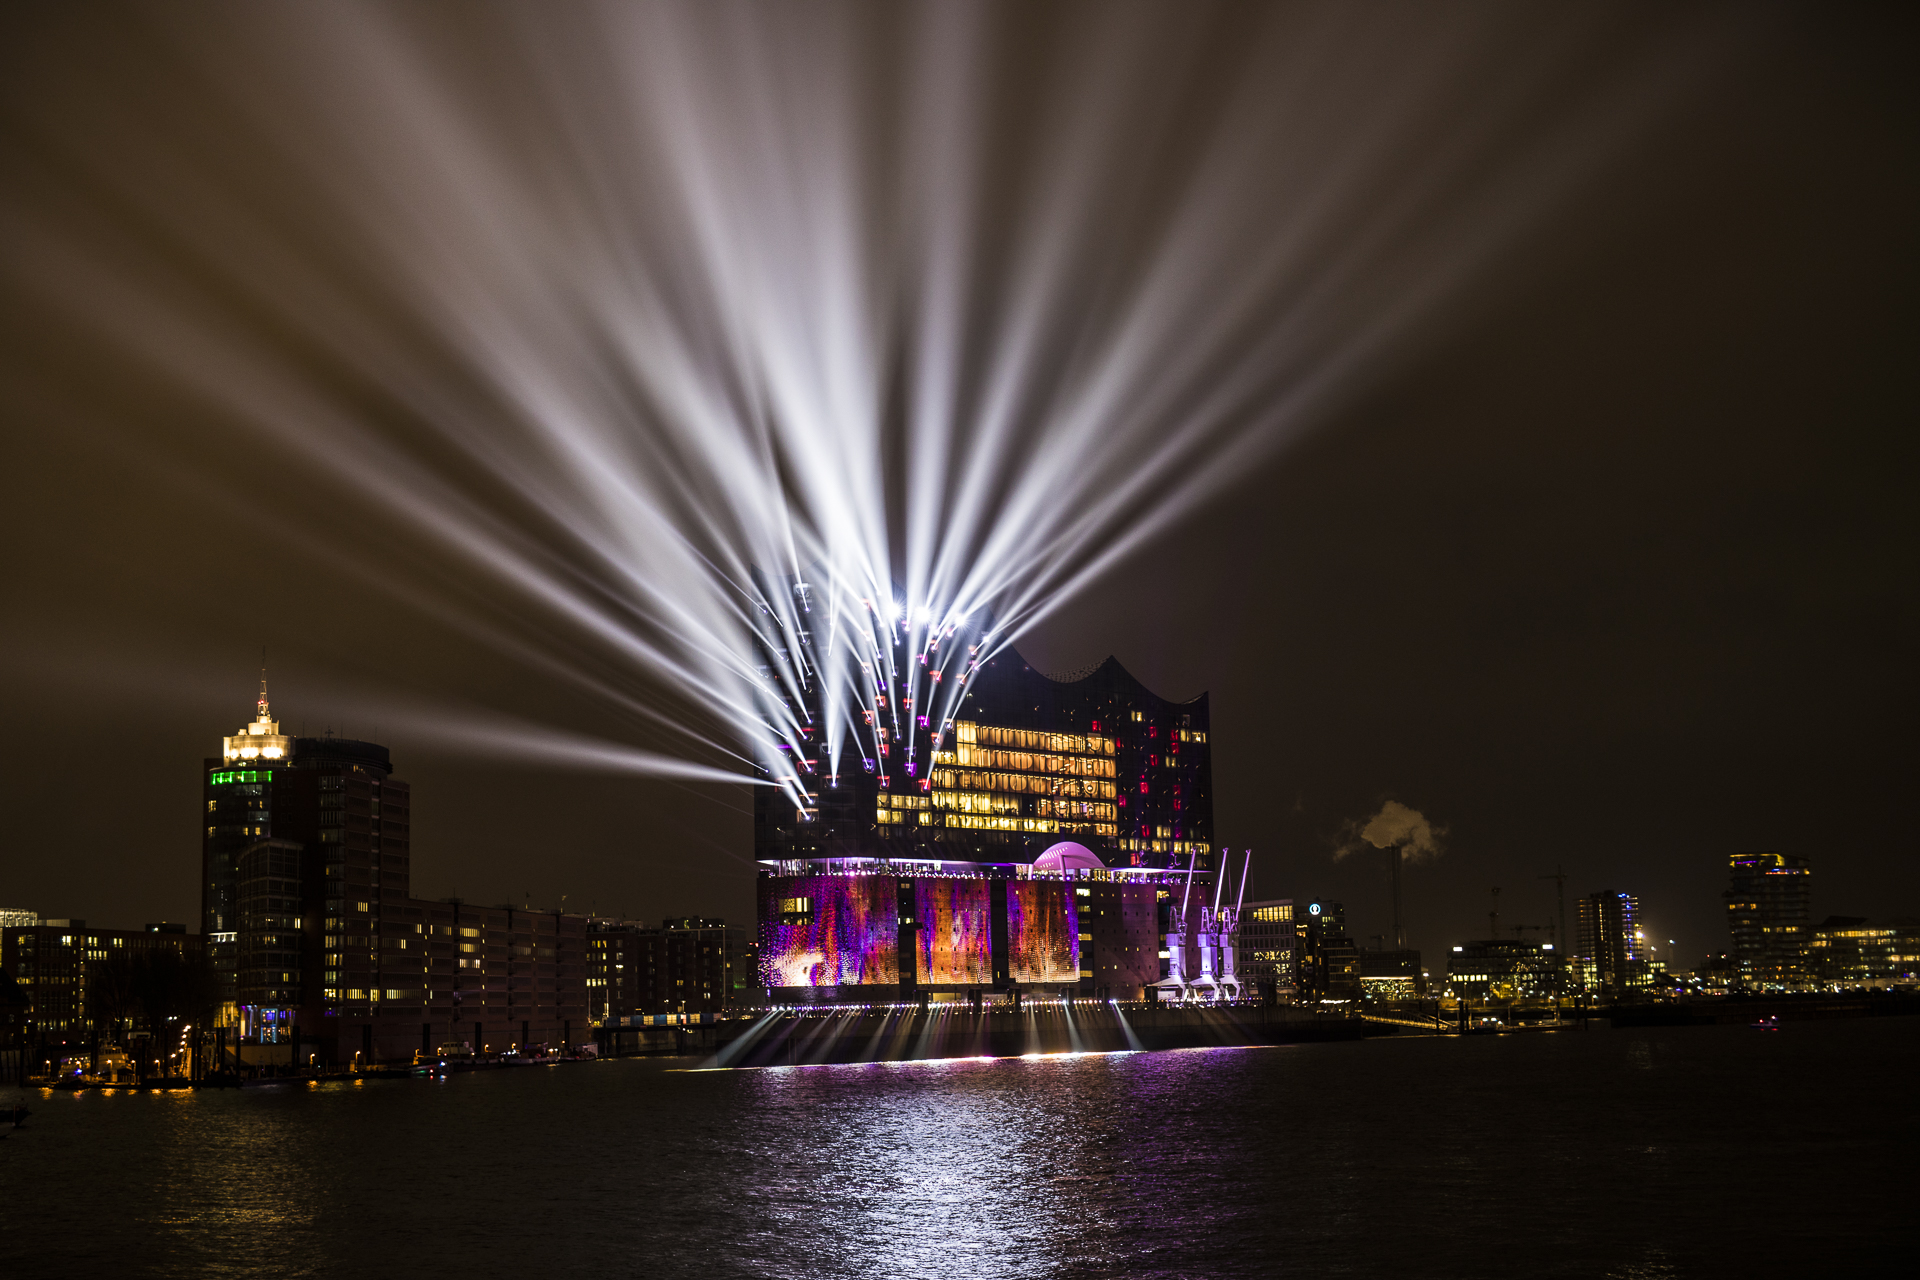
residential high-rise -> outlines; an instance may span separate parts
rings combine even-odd
[[[1645,958],[1640,954],[1637,935],[1638,899],[1632,894],[1600,890],[1577,900],[1577,932],[1575,972],[1587,989],[1614,994],[1639,984],[1643,975]]]
[[[1731,854],[1729,860],[1731,884],[1726,894],[1732,948],[1752,982],[1762,987],[1792,987],[1802,984],[1810,920],[1809,890],[1810,872],[1807,858],[1773,852]]]

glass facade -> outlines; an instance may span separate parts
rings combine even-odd
[[[822,657],[811,634],[795,624],[780,625],[771,609],[760,641],[761,671],[768,691],[767,722],[793,725],[762,767],[770,785],[755,788],[755,851],[760,861],[863,855],[1025,862],[1062,837],[1087,845],[1109,866],[1213,869],[1215,857],[1207,696],[1177,703],[1155,696],[1111,658],[1085,671],[1057,678],[1035,670],[1009,648],[984,656],[981,636],[956,627],[929,634],[873,613],[843,658]],[[856,705],[834,705],[849,688],[857,693]],[[796,601],[808,600],[804,586],[793,585]]]

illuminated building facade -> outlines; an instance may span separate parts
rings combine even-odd
[[[1514,939],[1497,939],[1465,943],[1452,949],[1447,978],[1447,994],[1453,998],[1470,1001],[1516,1001],[1557,998],[1564,991],[1564,974],[1552,945]]]
[[[757,882],[761,981],[774,1001],[873,1002],[1010,989],[1137,1000],[1162,974],[1160,948],[1169,889],[1179,887],[1173,873],[1154,868],[1106,867],[1086,847],[1065,841],[1029,863],[865,856],[767,860]]]
[[[1865,988],[1911,989],[1920,985],[1920,920],[1905,918],[1873,923],[1864,917],[1830,916],[1811,930],[1806,950],[1806,971],[1809,981],[1819,989],[1844,991]]]
[[[1309,903],[1297,918],[1299,943],[1297,988],[1302,1001],[1341,1002],[1358,1000],[1362,994],[1358,950],[1346,928],[1343,903],[1314,901]]]
[[[1208,696],[1174,704],[1151,693],[1112,659],[1059,680],[1032,669],[1009,648],[982,659],[980,635],[957,627],[919,627],[903,616],[886,617],[869,602],[857,628],[860,643],[833,660],[817,654],[807,586],[792,582],[793,609],[782,623],[769,608],[759,645],[764,685],[784,692],[767,710],[768,722],[793,725],[763,770],[773,785],[755,788],[755,857],[762,862],[865,856],[1018,863],[1065,838],[1095,850],[1107,866],[1213,868],[1214,849]],[[855,663],[856,705],[830,707],[822,662]]]
[[[1584,896],[1577,903],[1577,962],[1573,968],[1582,990],[1615,993],[1643,984],[1647,976],[1645,958],[1641,953],[1638,922],[1639,904],[1635,895],[1604,890]]]
[[[30,1023],[42,1031],[70,1034],[131,1015],[131,1008],[101,1008],[99,979],[115,958],[166,950],[185,958],[200,955],[202,939],[175,925],[153,924],[140,931],[88,928],[84,919],[37,920],[33,923],[0,927],[0,963],[31,1001]]]
[[[1270,999],[1289,999],[1295,994],[1297,937],[1293,902],[1289,900],[1267,900],[1245,904],[1240,914],[1237,937],[1239,974],[1249,993]]]
[[[1412,949],[1364,949],[1358,955],[1360,985],[1364,996],[1369,999],[1398,1000],[1421,998],[1427,993],[1420,951]]]
[[[272,717],[263,680],[253,721],[222,741],[221,757],[203,761],[202,928],[226,1004],[234,1017],[242,1007],[286,1009],[322,1002],[324,990],[350,986],[348,969],[368,969],[359,956],[326,962],[324,937],[340,930],[319,923],[352,915],[342,903],[366,900],[375,910],[396,890],[404,898],[410,879],[410,788],[393,777],[386,747],[347,739],[288,737]]]
[[[585,917],[554,912],[419,900],[411,896],[409,784],[393,777],[386,747],[353,739],[286,737],[270,714],[263,682],[255,721],[222,742],[222,755],[204,762],[203,932],[219,986],[224,1022],[246,1037],[278,1043],[294,1033],[323,1061],[391,1060],[451,1042],[497,1051],[526,1043],[557,1044],[582,1038],[587,1026]]]
[[[723,920],[700,918],[669,918],[658,928],[627,921],[590,920],[587,937],[589,1013],[595,1021],[635,1015],[716,1013],[761,1003],[756,942],[748,929],[727,927]]]
[[[1730,854],[1729,865],[1731,883],[1726,895],[1732,948],[1751,981],[1764,988],[1799,986],[1804,980],[1804,961],[1810,922],[1809,894],[1810,870],[1806,857],[1767,852]]]

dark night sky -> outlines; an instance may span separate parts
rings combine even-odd
[[[1505,921],[1546,921],[1558,864],[1572,895],[1606,887],[1638,892],[1658,938],[1677,938],[1683,964],[1725,944],[1718,899],[1728,851],[1772,847],[1814,859],[1816,914],[1920,914],[1915,825],[1915,267],[1920,211],[1912,16],[1896,8],[1813,5],[1687,10],[1729,47],[1568,204],[1517,236],[1486,285],[1317,427],[1049,618],[1019,646],[1042,670],[1076,669],[1111,652],[1163,696],[1212,691],[1219,837],[1255,849],[1254,894],[1343,897],[1360,938],[1386,930],[1385,879],[1377,859],[1333,860],[1343,825],[1395,798],[1447,827],[1444,853],[1406,881],[1412,942],[1432,952],[1484,931],[1489,887],[1500,886]],[[607,714],[570,690],[302,549],[316,535],[416,573],[441,572],[305,490],[306,477],[230,456],[195,435],[196,407],[159,377],[10,283],[4,335],[5,759],[0,904],[113,925],[196,917],[198,763],[246,719],[260,645],[269,646],[274,707],[289,729],[377,734],[383,697],[486,706],[613,737]],[[383,732],[414,791],[415,891],[619,912],[751,915],[746,791],[482,759]],[[165,256],[164,238],[87,185],[76,152],[116,144],[46,108],[120,90],[114,69],[143,58],[142,91],[207,92],[132,23],[89,23],[21,5],[3,36],[8,218],[92,220]],[[204,476],[262,484],[287,527],[244,527]]]

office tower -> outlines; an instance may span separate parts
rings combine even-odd
[[[1297,981],[1300,998],[1305,1001],[1354,1001],[1362,996],[1358,948],[1347,932],[1343,904],[1315,901],[1308,904],[1303,913],[1296,913],[1299,942]]]
[[[451,1042],[482,1050],[577,1041],[587,1036],[585,917],[557,912],[416,899],[411,895],[409,784],[394,777],[387,747],[354,739],[288,737],[272,717],[263,680],[254,721],[223,741],[221,757],[205,760],[202,870],[203,932],[219,981],[223,1026],[264,1044],[292,1041],[322,1061],[393,1060]]]

